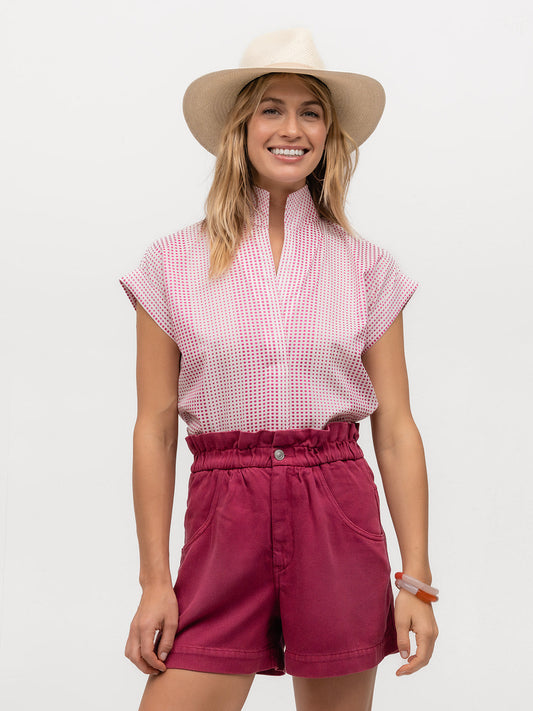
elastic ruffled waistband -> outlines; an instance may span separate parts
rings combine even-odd
[[[359,433],[359,423],[343,421],[332,421],[322,429],[309,428],[280,430],[262,430],[251,432],[236,430],[185,436],[188,447],[195,457],[190,471],[197,471],[205,469],[259,466],[307,466],[340,459],[356,459],[364,456],[358,443]]]

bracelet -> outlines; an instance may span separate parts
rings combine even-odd
[[[398,589],[404,589],[411,593],[423,601],[429,603],[438,601],[438,597],[439,590],[402,572],[395,572],[395,584]]]

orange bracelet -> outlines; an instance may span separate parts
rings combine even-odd
[[[395,572],[395,584],[397,588],[406,590],[425,602],[430,603],[438,601],[438,596],[439,590],[402,572]]]

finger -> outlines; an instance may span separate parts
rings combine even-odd
[[[140,644],[135,634],[129,636],[125,649],[125,656],[140,669],[143,673],[150,674],[159,673],[158,671],[146,663],[146,661],[141,657]]]
[[[417,671],[421,668],[427,665],[431,656],[432,643],[429,635],[423,635],[419,633],[416,635],[417,643],[416,653],[409,658],[407,664],[403,666],[398,670],[397,674],[411,674]]]
[[[400,655],[405,659],[409,658],[410,650],[409,625],[405,623],[397,622],[396,626],[397,636],[397,644],[399,651]]]
[[[141,655],[140,649],[139,647],[138,653],[131,658],[131,660],[139,669],[139,670],[148,675],[158,675],[160,672],[152,667],[145,661]]]
[[[142,627],[141,628],[140,653],[143,660],[155,669],[161,671],[165,671],[166,669],[165,665],[157,657],[154,651],[154,643],[155,627],[151,625]]]
[[[416,631],[415,634],[417,645],[416,656],[422,666],[426,665],[429,661],[432,655],[435,643],[435,636],[433,630],[428,629],[418,633]]]
[[[165,619],[162,635],[157,646],[157,655],[161,661],[165,661],[174,643],[175,638],[178,625],[178,617]]]

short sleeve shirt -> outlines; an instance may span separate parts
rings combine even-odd
[[[284,241],[277,274],[269,238],[269,191],[255,186],[257,205],[253,227],[242,240],[230,269],[218,279],[208,280],[209,259],[208,242],[198,222],[150,243],[138,267],[118,279],[134,307],[139,302],[164,332],[175,341],[181,354],[178,387],[178,414],[186,424],[188,435],[231,430],[249,431],[306,428],[324,429],[330,421],[359,421],[373,413],[379,405],[372,384],[360,358],[390,326],[420,284],[401,271],[392,253],[320,216],[307,185],[287,196],[284,219]]]

